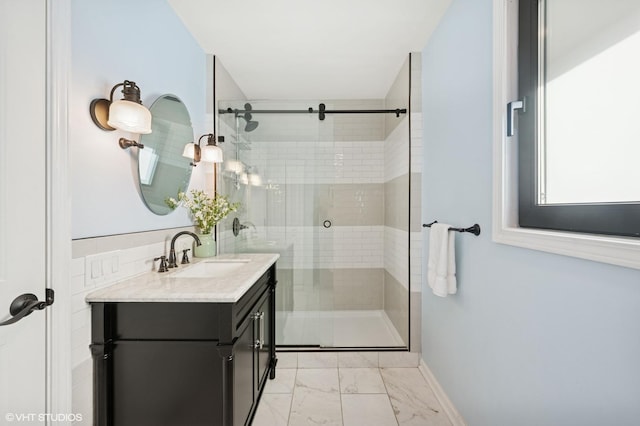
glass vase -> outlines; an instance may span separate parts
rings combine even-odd
[[[194,256],[200,258],[211,257],[216,256],[216,242],[213,237],[213,233],[205,234],[201,234],[197,233],[198,237],[200,240],[201,244],[199,247],[194,241],[193,248],[193,252]]]

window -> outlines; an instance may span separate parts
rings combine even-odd
[[[524,109],[519,111],[517,136],[518,150],[518,222],[520,227],[547,229],[588,233],[640,237],[640,2],[635,0],[519,0],[517,64],[518,98],[523,100]]]

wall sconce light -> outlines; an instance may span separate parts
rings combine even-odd
[[[244,166],[241,161],[235,160],[227,160],[225,170],[232,174],[238,175],[239,174],[244,170]]]
[[[241,184],[245,185],[249,185],[249,177],[247,172],[243,172],[239,175],[238,180],[238,182]]]
[[[219,163],[223,162],[223,152],[221,148],[217,146],[215,134],[205,134],[200,137],[197,144],[195,143],[190,143],[186,144],[183,153],[184,157],[192,159],[191,165],[195,167],[199,161],[214,163]],[[200,145],[203,138],[207,137],[207,144],[202,147]],[[224,138],[220,137],[220,142],[223,142]]]
[[[148,134],[152,132],[151,127],[151,121],[152,117],[150,111],[142,105],[140,98],[140,88],[132,81],[125,80],[125,81],[114,86],[111,91],[109,99],[94,99],[90,105],[90,113],[94,124],[101,129],[107,131],[112,131],[116,129],[139,134]],[[131,140],[120,138],[119,143],[121,148],[125,149],[134,146],[143,149],[143,145]],[[122,86],[123,99],[119,100],[113,101],[113,96],[116,89]]]
[[[247,176],[248,184],[252,185],[253,186],[262,186],[262,179],[260,175],[256,166],[250,166],[247,171]]]

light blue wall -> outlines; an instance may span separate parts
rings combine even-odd
[[[498,244],[491,241],[492,177],[492,0],[454,0],[423,53],[424,159],[423,189],[424,221],[438,220],[460,226],[468,226],[477,222],[484,228],[480,238],[465,233],[457,236],[458,294],[444,299],[434,296],[423,282],[423,358],[470,426],[558,425],[638,425],[640,420],[640,271]]]
[[[185,209],[179,209],[166,216],[157,216],[147,209],[139,194],[137,176],[137,149],[121,150],[117,142],[119,138],[136,136],[122,131],[106,132],[94,126],[89,114],[89,105],[93,98],[108,97],[112,87],[126,79],[135,81],[141,87],[142,101],[148,108],[161,94],[172,93],[181,98],[189,110],[196,137],[213,130],[206,128],[206,55],[165,0],[72,0],[72,50],[69,111],[70,125],[71,177],[73,239],[192,225]],[[192,176],[192,186],[203,187],[204,167],[196,167]],[[120,88],[113,96],[120,94]]]

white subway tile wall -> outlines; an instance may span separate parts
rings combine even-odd
[[[382,183],[384,179],[384,141],[358,141],[328,142],[324,141],[286,142],[268,142],[252,143],[252,149],[247,154],[249,163],[259,169],[263,175],[263,181],[275,184],[333,184],[356,183]]]
[[[410,278],[412,292],[421,292],[423,247],[422,228],[418,231],[410,232],[410,263],[411,267]],[[423,117],[421,112],[411,114],[411,168],[412,174],[422,174],[423,161],[422,138],[422,123]],[[411,212],[412,216],[411,221],[421,222],[422,202],[421,193],[416,193],[412,191],[411,197]],[[420,64],[419,56],[418,60],[411,61]]]
[[[284,226],[278,227],[272,226],[270,227],[257,227],[259,237],[263,235],[265,240],[282,242],[287,246],[291,245],[296,249],[283,254],[277,263],[280,267],[290,269],[310,269],[365,268],[383,268],[384,237],[383,226],[348,226],[334,227],[327,229],[321,226]]]
[[[421,111],[418,113],[411,113],[411,169],[412,173],[422,173],[423,161],[422,135],[423,129],[422,120],[423,120]]]
[[[411,292],[421,292],[422,272],[423,241],[422,232],[410,232],[410,274]]]
[[[384,268],[400,283],[407,289],[409,285],[408,260],[407,255],[409,252],[409,233],[406,231],[389,226],[384,226]],[[409,172],[409,121],[406,117],[389,135],[385,143],[385,150],[384,152],[385,162],[384,178],[386,183]],[[402,210],[408,209],[409,206],[394,206]]]
[[[400,124],[391,132],[384,144],[384,182],[388,182],[400,176],[406,175],[409,171],[409,122],[408,118],[404,118]]]
[[[408,288],[409,279],[407,254],[409,253],[409,233],[405,231],[390,227],[384,227],[384,245],[386,249],[384,251],[384,267],[404,288]]]

